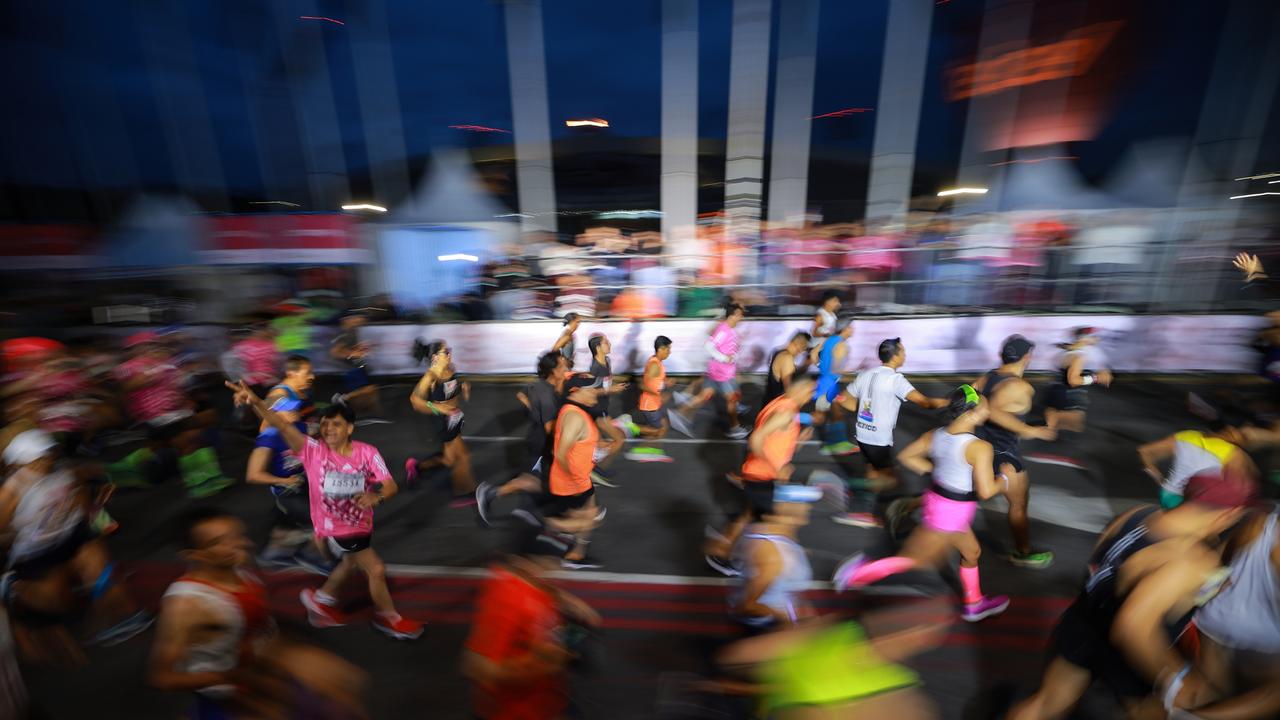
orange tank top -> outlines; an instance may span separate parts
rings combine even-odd
[[[660,409],[662,405],[661,393],[665,387],[666,372],[665,367],[656,356],[651,356],[646,365],[646,374],[642,383],[642,391],[638,404],[639,411],[655,411]],[[656,363],[660,373],[656,378],[648,378],[648,368]]]
[[[795,416],[788,427],[765,438],[763,442],[764,458],[759,457],[750,452],[742,468],[742,479],[756,482],[776,480],[776,468],[780,468],[790,462],[794,454],[801,430],[801,426],[798,415],[799,406],[784,395],[774,399],[761,410],[756,420],[755,431],[759,432],[774,414],[781,412],[791,412]]]
[[[575,405],[567,403],[561,409],[557,418],[557,429],[561,426],[568,414],[573,413],[579,414],[587,429],[585,437],[572,445],[565,454],[567,458],[567,467],[561,464],[558,459],[553,460],[550,475],[550,490],[552,495],[561,496],[577,495],[590,490],[592,486],[591,473],[594,467],[593,455],[599,439],[599,431],[595,423],[586,411]]]

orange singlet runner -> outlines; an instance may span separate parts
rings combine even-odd
[[[575,405],[566,403],[561,409],[556,422],[557,428],[562,427],[567,413],[576,413],[580,415],[587,430],[584,438],[574,443],[567,453],[567,468],[560,464],[558,460],[553,460],[550,475],[550,490],[552,495],[559,496],[579,495],[592,489],[591,472],[594,466],[593,455],[599,439],[599,431],[596,424],[586,411]]]
[[[780,411],[789,411],[796,415],[791,424],[786,430],[774,434],[764,439],[764,457],[761,458],[750,452],[742,467],[742,477],[744,481],[765,482],[777,480],[777,470],[790,462],[794,454],[801,431],[801,424],[798,416],[799,406],[784,395],[773,400],[760,411],[755,423],[755,431],[760,431],[772,415]]]
[[[665,387],[666,372],[663,363],[654,355],[647,361],[645,374],[642,384],[642,391],[638,404],[639,410],[647,412],[658,411],[662,406],[661,393]],[[648,367],[654,363],[658,365],[660,371],[657,378],[648,378]]]

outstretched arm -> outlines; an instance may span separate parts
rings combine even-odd
[[[229,382],[224,383],[228,388],[234,391],[236,405],[249,405],[256,414],[279,432],[291,449],[295,452],[300,452],[306,445],[307,437],[298,431],[296,427],[280,415],[270,409],[262,399],[258,398],[243,380],[235,383]]]

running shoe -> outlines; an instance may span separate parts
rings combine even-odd
[[[742,573],[738,568],[732,565],[730,561],[707,553],[704,557],[707,564],[714,570],[728,577],[739,577]]]
[[[910,517],[914,510],[915,497],[904,497],[893,500],[886,508],[885,515],[890,536],[895,539],[900,535],[904,524]]]
[[[859,449],[856,445],[848,441],[843,441],[825,445],[820,449],[821,454],[828,456],[846,456],[858,453]]]
[[[977,622],[985,618],[1001,614],[1008,608],[1010,601],[1007,596],[993,596],[982,598],[976,602],[965,604],[962,613],[962,619],[968,622]]]
[[[837,592],[845,592],[850,586],[852,582],[852,575],[861,567],[867,563],[867,556],[863,553],[858,553],[847,558],[839,564],[833,574],[832,583]]]
[[[871,513],[861,513],[847,512],[833,515],[831,519],[835,523],[859,528],[876,529],[884,527],[882,521]]]
[[[1011,563],[1019,567],[1035,569],[1044,569],[1050,567],[1054,561],[1054,553],[1051,551],[1033,551],[1026,553],[1014,552],[1009,555],[1009,559]]]
[[[299,597],[307,612],[310,625],[317,628],[323,628],[340,627],[346,624],[346,620],[338,610],[332,606],[321,602],[318,598],[316,589],[307,588],[301,591]]]
[[[155,616],[146,611],[140,611],[104,630],[91,640],[91,644],[100,645],[106,647],[115,646],[125,642],[148,629],[155,622]]]
[[[677,410],[668,413],[667,417],[670,427],[680,433],[688,437],[693,437],[693,434],[690,420]]]
[[[637,447],[628,451],[625,455],[626,459],[644,463],[657,462],[668,463],[673,462],[673,458],[667,455],[659,448],[641,447]]]
[[[416,457],[410,456],[405,462],[405,483],[407,487],[413,486],[417,481],[419,474],[419,462]]]
[[[623,414],[613,419],[614,424],[622,430],[628,439],[637,437],[640,433],[640,428],[633,420],[631,414]]]
[[[388,636],[400,640],[412,640],[421,636],[424,629],[423,623],[406,619],[397,614],[394,618],[387,618],[377,613],[373,621],[373,626],[378,630]]]
[[[672,394],[672,398],[675,404],[679,407],[685,406],[691,403],[693,399],[689,394],[681,391],[674,391]]]
[[[599,485],[610,488],[617,488],[618,486],[607,472],[602,469],[597,467],[592,470],[591,477],[593,483]]]
[[[737,440],[744,439],[750,434],[751,430],[745,426],[739,425],[739,426],[729,429],[726,434],[729,438]]]
[[[603,564],[587,555],[582,558],[577,560],[563,559],[561,564],[564,569],[576,570],[583,569],[597,569],[603,567]]]
[[[498,489],[490,483],[486,481],[480,483],[477,487],[475,496],[476,502],[476,508],[480,518],[485,526],[491,526],[489,515],[491,504],[498,494]]]

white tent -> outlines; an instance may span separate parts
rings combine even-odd
[[[405,202],[391,211],[384,222],[377,223],[380,289],[391,294],[403,305],[426,306],[445,298],[461,294],[472,286],[471,278],[482,263],[501,254],[519,241],[519,226],[511,211],[490,195],[482,185],[466,152],[458,150],[436,152],[423,180]]]

